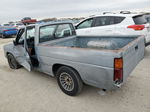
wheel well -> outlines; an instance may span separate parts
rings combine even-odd
[[[12,53],[9,52],[6,53],[6,57],[9,56],[7,55]]]
[[[52,70],[55,77],[56,75],[56,74],[59,68],[63,66],[65,66],[69,67],[73,69],[78,73],[80,78],[82,79],[78,71],[74,68],[70,66],[61,64],[54,64],[52,68]]]
[[[65,66],[66,65],[58,64],[54,64],[52,68],[52,69],[54,76],[56,76],[57,71],[61,66]]]
[[[7,55],[11,53],[7,52],[6,55],[7,53]]]

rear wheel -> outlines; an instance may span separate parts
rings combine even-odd
[[[65,94],[72,96],[74,96],[81,92],[83,85],[82,81],[79,75],[75,70],[71,68],[66,66],[63,66],[59,68],[59,71],[58,69],[56,76],[57,74],[57,81],[60,88]]]
[[[5,39],[4,38],[6,37],[2,34],[1,33],[1,38]]]
[[[17,69],[21,67],[21,65],[19,65],[15,58],[12,54],[9,54],[7,55],[8,63],[11,69]]]
[[[3,34],[0,34],[0,38],[4,38]]]

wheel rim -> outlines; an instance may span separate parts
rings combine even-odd
[[[74,88],[74,82],[72,78],[68,73],[64,72],[60,74],[59,80],[62,87],[67,91],[72,91]]]

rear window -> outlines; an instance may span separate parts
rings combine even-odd
[[[137,16],[133,17],[134,22],[136,23],[134,24],[146,24],[147,22],[147,21],[144,16],[140,15],[141,16]]]
[[[122,17],[110,16],[106,16],[102,17],[97,17],[96,19],[95,26],[104,26],[109,25],[118,24],[122,22],[125,18],[126,17]]]
[[[71,36],[75,35],[75,32],[73,26],[70,24],[64,24],[66,23],[62,24],[50,25],[40,27],[40,32],[39,41],[40,43],[53,40],[62,38]]]
[[[150,24],[150,15],[144,15],[144,16],[148,23],[149,22]]]

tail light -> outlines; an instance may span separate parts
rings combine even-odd
[[[145,25],[131,25],[126,28],[129,28],[133,29],[137,31],[139,30],[143,30],[145,27]]]
[[[114,80],[116,83],[120,83],[123,82],[123,58],[115,58],[114,61]]]
[[[5,31],[10,31],[8,30],[2,30]]]

